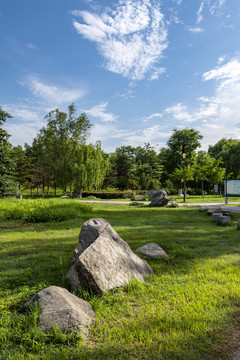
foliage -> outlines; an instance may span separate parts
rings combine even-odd
[[[240,178],[240,141],[236,139],[229,139],[223,138],[214,145],[213,146],[209,146],[209,151],[208,149],[209,154],[217,159],[222,159],[222,165],[221,165],[225,170],[226,168],[226,174],[227,178]]]
[[[182,162],[182,154],[185,153],[186,157],[186,166],[188,167],[188,171],[190,171],[190,168],[193,163],[196,149],[200,146],[200,140],[202,139],[202,135],[200,135],[199,131],[192,129],[184,128],[186,129],[178,130],[174,129],[172,134],[167,143],[168,147],[160,150],[159,156],[159,160],[163,167],[163,175],[162,180],[164,183],[168,180],[175,179],[179,181],[181,169],[183,165]]]
[[[2,127],[5,122],[13,116],[4,111],[0,108],[0,198],[3,197],[11,196],[16,194],[16,183],[15,185],[12,178],[13,164],[11,158],[11,145],[8,140],[10,136]]]
[[[121,148],[117,148],[113,158],[112,156],[113,169],[114,168],[117,174],[117,182],[116,184],[119,189],[125,189],[130,188],[134,190],[136,189],[140,189],[144,190],[149,189],[158,189],[160,186],[160,179],[162,171],[162,166],[159,164],[159,160],[155,151],[148,143],[141,147],[122,146]]]

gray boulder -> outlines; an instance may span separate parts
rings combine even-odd
[[[210,215],[211,215],[215,213],[222,213],[222,208],[219,206],[215,206],[217,207],[210,207],[208,211],[206,212]]]
[[[169,258],[168,254],[158,245],[155,243],[148,243],[141,247],[136,250],[136,252],[153,259],[160,258]]]
[[[158,206],[160,207],[168,204],[169,200],[167,193],[165,190],[158,190],[160,191],[156,191],[152,194],[150,206]]]
[[[145,261],[141,259],[134,253],[126,242],[116,233],[108,222],[101,218],[94,218],[85,222],[82,227],[79,237],[79,242],[74,252],[71,266],[67,274],[67,278],[72,288],[82,289],[83,288],[90,289],[96,293],[103,293],[113,288],[127,285],[133,277],[143,282],[146,276],[153,273],[152,269]]]
[[[146,201],[146,198],[143,196],[133,196],[131,199],[131,201]]]
[[[89,333],[89,328],[94,319],[94,313],[90,304],[72,294],[67,290],[63,288],[55,286],[51,286],[42,290],[33,296],[24,306],[26,308],[37,303],[40,305],[41,312],[40,313],[40,327],[43,332],[50,330],[55,325],[60,328],[63,332],[70,333],[75,330],[80,331],[83,336],[87,337]]]

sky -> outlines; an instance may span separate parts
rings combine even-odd
[[[223,137],[240,139],[240,0],[121,0],[117,1],[101,0],[1,0],[0,8],[0,106],[14,117],[3,125],[11,136],[9,140],[14,146],[27,144],[31,145],[39,130],[46,125],[45,117],[48,112],[57,108],[64,112],[72,102],[76,105],[78,114],[86,113],[92,125],[89,142],[101,141],[103,150],[111,153],[118,147],[127,145],[140,146],[148,143],[157,150],[165,146],[174,129],[192,128],[199,131],[203,137],[201,150],[207,150],[209,145],[213,145]]]

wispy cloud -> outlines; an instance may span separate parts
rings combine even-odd
[[[82,97],[86,92],[82,89],[77,88],[73,89],[70,89],[63,87],[55,85],[51,85],[46,83],[42,81],[36,76],[32,75],[28,77],[27,84],[34,95],[43,101],[47,104],[51,104],[51,106],[57,106],[65,103],[69,103],[73,102]]]
[[[34,45],[35,44],[30,43],[26,44],[27,48],[32,49],[36,49],[36,46]]]
[[[240,96],[240,59],[236,57],[224,64],[204,73],[202,76],[203,81],[215,81],[215,85],[214,94],[208,98],[203,96],[197,99],[198,105],[192,109],[181,103],[175,105],[166,109],[165,112],[178,122],[180,127],[191,126],[198,128],[204,137],[202,142],[205,147],[209,144],[214,144],[220,139],[224,137],[232,137],[240,139],[240,104],[239,100]]]
[[[204,28],[198,25],[204,21],[204,14],[206,15],[207,13],[213,16],[219,16],[223,15],[223,9],[225,4],[227,0],[202,0],[196,14],[197,18],[195,24],[192,26],[187,26],[186,29],[191,32],[194,33],[199,33],[204,31]]]
[[[71,13],[75,16],[80,16],[85,23],[81,23],[75,20],[73,24],[77,32],[88,40],[96,42],[98,46],[99,51],[105,60],[104,67],[108,70],[133,80],[140,80],[146,77],[153,79],[157,78],[161,74],[162,70],[157,68],[158,63],[162,56],[163,51],[167,48],[167,32],[163,15],[160,10],[159,3],[155,0],[120,0],[112,9],[108,8],[104,12],[99,15],[91,12],[75,10]]]
[[[202,22],[203,21],[203,17],[202,13],[204,8],[204,1],[202,1],[198,10],[197,15],[197,21],[196,23],[198,24]]]
[[[200,27],[187,27],[188,30],[193,33],[200,33],[204,31],[204,29]]]
[[[108,104],[107,102],[103,103],[99,103],[101,104],[95,106],[90,109],[84,109],[83,111],[88,115],[99,119],[104,122],[112,122],[117,120],[117,116],[113,114],[106,111]]]
[[[86,92],[80,88],[69,88],[56,85],[51,85],[47,82],[43,81],[36,75],[29,75],[25,81],[18,82],[20,86],[28,88],[30,94],[29,98],[21,99],[17,104],[6,104],[3,106],[4,110],[11,114],[13,118],[5,124],[5,128],[11,135],[11,143],[14,145],[24,145],[25,142],[30,143],[42,127],[46,125],[44,118],[48,111],[55,109],[57,107],[63,106],[64,107],[81,98]]]

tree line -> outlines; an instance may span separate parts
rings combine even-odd
[[[112,190],[136,190],[165,189],[169,193],[175,193],[182,188],[184,173],[189,193],[197,194],[206,192],[210,193],[213,188],[213,184],[222,184],[224,177],[231,178],[240,178],[240,141],[236,139],[229,139],[223,138],[214,145],[209,146],[208,152],[200,150],[202,135],[196,130],[187,128],[180,130],[174,129],[165,147],[158,152],[151,145],[147,143],[142,147],[123,146],[116,148],[115,152],[108,154],[103,151],[100,142],[93,144],[87,144],[88,139],[92,125],[85,113],[78,115],[74,104],[70,104],[67,112],[63,112],[58,109],[49,112],[45,117],[46,125],[38,133],[31,145],[27,144],[23,147],[19,146],[13,147],[9,141],[10,136],[3,128],[4,123],[12,116],[0,108],[0,197],[12,195],[24,188],[42,190],[43,195],[45,189],[54,188],[56,193],[57,188],[61,188],[65,194],[74,190],[80,192],[103,189]]]

